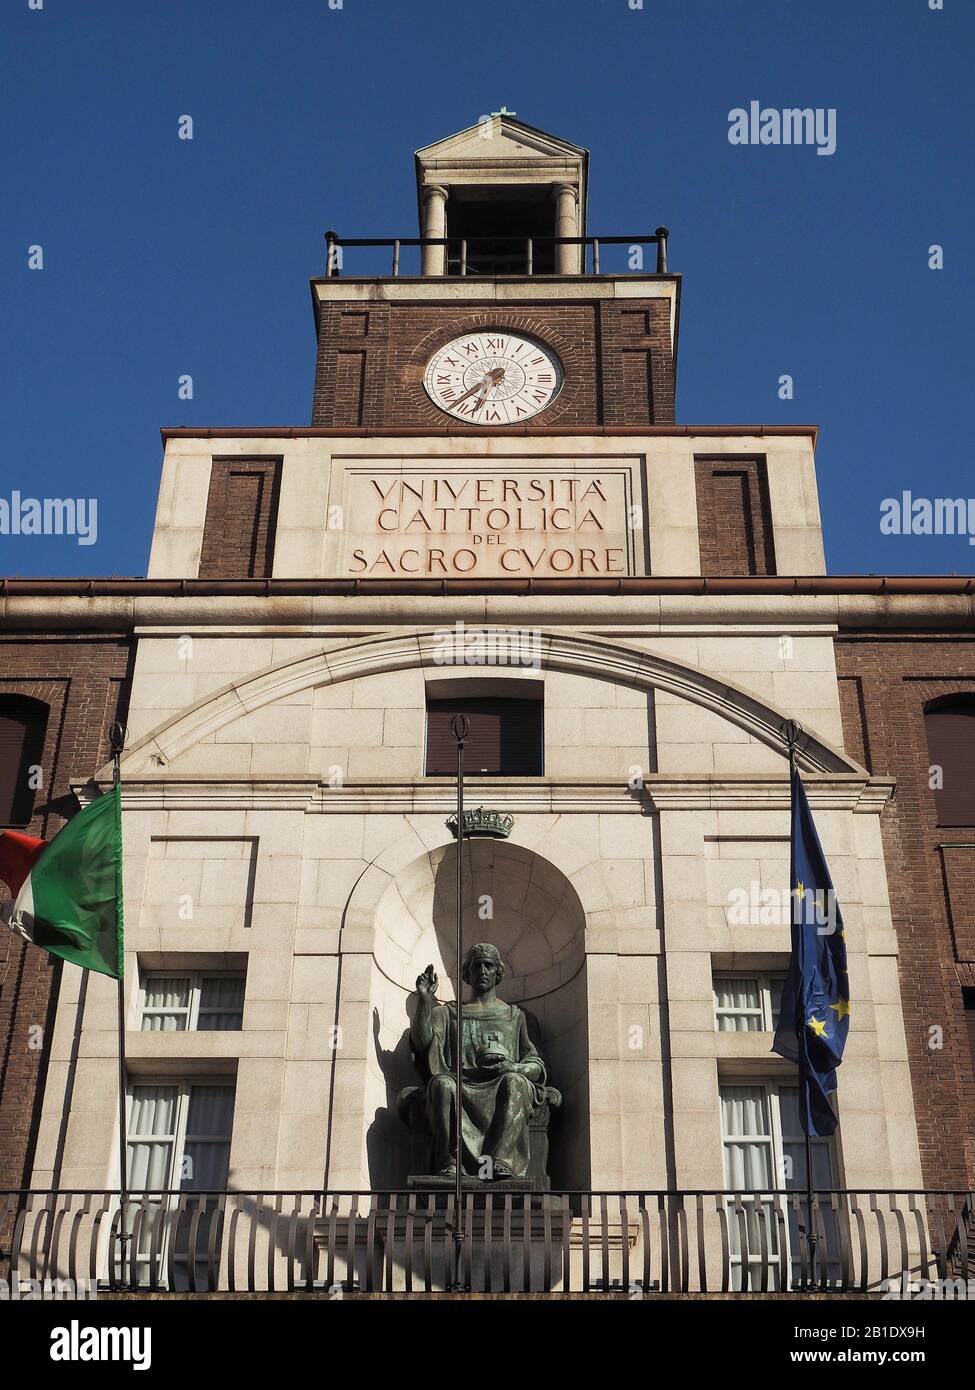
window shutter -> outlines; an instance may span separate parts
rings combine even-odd
[[[930,765],[942,769],[942,786],[934,790],[938,824],[944,826],[960,826],[975,825],[975,699],[965,695],[939,701],[924,712]]]
[[[41,702],[24,697],[3,697],[0,701],[0,825],[26,827],[33,815],[35,792],[28,784],[29,767],[41,764],[49,708]]]
[[[426,775],[454,775],[456,771],[456,742],[450,730],[451,719],[457,714],[465,714],[470,721],[470,732],[465,744],[465,775],[541,775],[543,767],[542,702],[535,700],[496,698],[467,698],[454,700],[428,700]]]

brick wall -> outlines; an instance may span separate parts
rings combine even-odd
[[[847,749],[876,774],[896,777],[896,790],[882,822],[893,919],[899,942],[899,969],[925,1185],[965,1188],[975,1185],[975,1074],[968,1040],[963,990],[975,987],[975,849],[975,827],[938,827],[934,796],[929,784],[929,756],[923,718],[924,703],[940,695],[975,691],[975,642],[950,635],[840,635],[835,645]]]
[[[49,840],[78,807],[70,791],[70,781],[92,774],[110,756],[106,733],[113,720],[123,719],[128,697],[130,640],[120,635],[91,637],[73,636],[8,638],[0,641],[0,694],[26,695],[45,702],[50,708],[42,760],[43,783],[36,795],[34,817],[26,832]],[[0,928],[0,1186],[19,1186],[28,1181],[47,1065],[48,1047],[62,964],[37,947],[29,946],[7,928]],[[5,884],[0,894],[8,896]]]
[[[327,304],[320,309],[318,358],[312,416],[312,425],[442,427],[452,419],[430,402],[422,383],[426,365],[435,351],[453,338],[475,330],[495,327],[537,336],[558,352],[565,370],[565,382],[557,399],[533,422],[577,428],[605,424],[674,423],[674,367],[669,344],[670,322],[669,300],[526,303],[501,309],[489,304],[428,303]]]
[[[200,578],[266,578],[271,577],[280,480],[281,461],[272,459],[215,459],[212,464],[199,573]]]
[[[701,575],[772,575],[776,572],[765,459],[719,458],[696,458],[695,475],[701,567]]]

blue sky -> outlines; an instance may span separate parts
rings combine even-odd
[[[4,194],[1,218],[3,448],[1,494],[98,497],[98,544],[83,547],[70,537],[0,538],[2,574],[144,574],[161,458],[158,426],[308,424],[315,348],[307,279],[323,270],[322,232],[333,225],[347,235],[416,235],[412,151],[504,105],[529,122],[591,149],[589,232],[611,235],[671,227],[671,267],[684,275],[677,414],[681,423],[819,423],[818,467],[831,573],[972,573],[975,552],[965,537],[881,536],[880,500],[905,489],[927,497],[974,496],[970,418],[973,373],[972,178],[975,4],[947,0],[939,13],[925,0],[643,0],[495,0],[480,6],[436,0],[344,0],[339,10],[324,0],[63,0],[6,0],[2,14]],[[836,108],[837,152],[825,158],[809,147],[735,147],[728,142],[728,111],[756,100],[768,107]],[[28,246],[43,246],[44,270],[27,269]],[[928,269],[929,245],[944,246],[945,269]],[[778,399],[780,375],[794,377],[795,399]],[[193,376],[194,400],[178,400],[178,379]],[[194,118],[193,141],[176,138],[183,114]]]

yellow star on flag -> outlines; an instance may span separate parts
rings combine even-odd
[[[804,884],[800,881],[794,890],[795,895],[800,899],[804,898],[805,890]]]
[[[826,1026],[825,1021],[819,1021],[813,1015],[808,1022],[808,1026],[815,1032],[817,1036],[822,1037],[826,1036]]]
[[[832,1004],[828,1007],[837,1011],[838,1017],[838,1021],[851,1015],[851,1008],[849,999],[841,999],[836,1003]]]

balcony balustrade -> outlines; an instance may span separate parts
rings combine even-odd
[[[905,1296],[935,1289],[937,1297],[965,1296],[975,1275],[970,1249],[975,1232],[975,1192],[821,1190],[813,1194],[811,1228],[805,1192],[658,1191],[654,1192],[514,1192],[485,1188],[463,1193],[462,1241],[458,1235],[453,1192],[413,1190],[358,1192],[130,1192],[123,1216],[117,1191],[12,1191],[0,1193],[0,1278],[32,1281],[89,1295],[109,1289],[151,1292],[327,1292],[335,1296],[382,1292],[614,1293],[630,1295],[737,1292],[744,1296],[788,1292]]]

